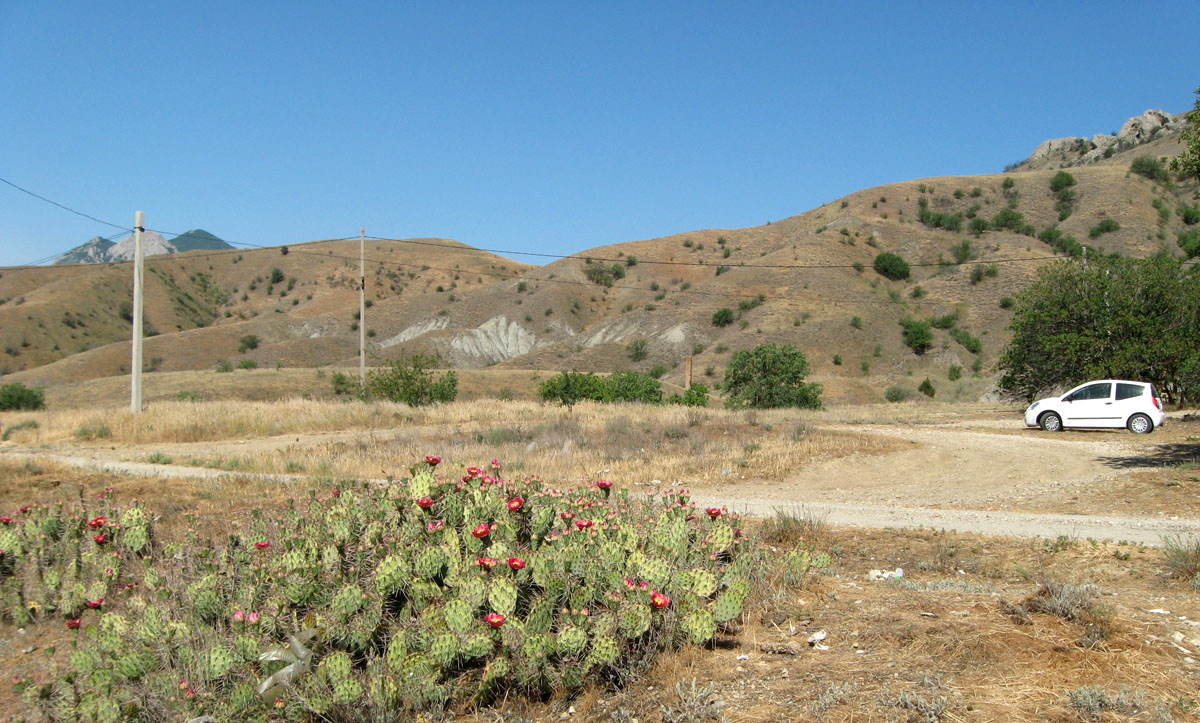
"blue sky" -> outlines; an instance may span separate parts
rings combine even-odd
[[[794,215],[861,188],[918,177],[998,172],[1047,138],[1115,131],[1126,118],[1153,107],[1177,113],[1191,108],[1200,78],[1200,2],[1159,2],[1151,10],[1123,3],[481,2],[125,2],[0,0],[0,177],[102,220],[131,227],[135,209],[146,211],[148,227],[172,233],[202,227],[233,243],[272,245],[354,235],[452,238],[481,248],[568,254],[601,245],[708,228],[738,228]],[[77,216],[0,184],[0,265],[25,264],[118,230]]]

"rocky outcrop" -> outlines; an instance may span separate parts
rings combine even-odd
[[[86,243],[67,252],[55,259],[54,264],[97,263],[105,263],[132,260],[135,255],[135,238],[131,235],[115,243],[100,237],[95,237]],[[145,231],[142,235],[143,252],[145,256],[176,253],[189,250],[204,249],[216,250],[233,248],[229,244],[201,229],[197,229],[180,235],[168,241],[160,234],[153,231]]]
[[[1097,134],[1090,138],[1074,137],[1051,139],[1040,144],[1020,166],[1032,166],[1057,160],[1068,166],[1082,166],[1111,155],[1115,152],[1135,147],[1168,134],[1178,133],[1184,124],[1182,116],[1178,118],[1158,109],[1151,109],[1138,116],[1128,119],[1116,134]]]
[[[494,317],[478,327],[458,334],[450,340],[449,345],[451,356],[457,365],[470,366],[500,362],[530,352],[538,345],[537,337],[517,323],[502,316]]]

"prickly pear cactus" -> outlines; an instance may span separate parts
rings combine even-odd
[[[685,615],[681,622],[681,627],[688,637],[688,641],[694,644],[700,644],[712,639],[716,632],[716,623],[712,612],[705,609],[694,609]]]
[[[718,596],[714,604],[712,613],[716,622],[723,623],[734,619],[740,616],[743,608],[744,596],[738,590],[728,589]]]

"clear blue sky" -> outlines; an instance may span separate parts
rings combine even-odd
[[[1153,107],[1177,113],[1191,108],[1200,78],[1200,3],[1190,0],[1153,3],[681,2],[170,2],[0,0],[0,177],[103,220],[130,227],[135,210],[145,210],[148,228],[177,232],[200,226],[231,242],[270,245],[352,235],[448,237],[482,248],[569,254],[600,245],[707,228],[742,228],[793,215],[855,190],[914,177],[997,172],[1047,138],[1115,131],[1126,118]],[[77,216],[0,184],[0,265],[28,263],[117,230]]]

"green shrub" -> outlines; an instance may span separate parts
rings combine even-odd
[[[832,363],[837,366],[840,366],[842,363],[842,359],[840,355],[834,354],[832,359]]]
[[[874,270],[881,275],[893,280],[900,280],[907,279],[910,274],[910,266],[902,257],[897,254],[889,252],[883,252],[876,256],[873,263]]]
[[[453,401],[457,394],[457,376],[453,370],[447,371],[440,376],[435,376],[431,370],[440,362],[437,356],[420,353],[398,359],[385,369],[368,372],[364,395],[368,399],[379,399],[407,404],[414,407]]]
[[[1169,180],[1169,172],[1162,162],[1156,157],[1148,155],[1144,155],[1136,158],[1130,163],[1130,171],[1153,181],[1162,182]]]
[[[918,219],[926,226],[932,228],[940,228],[954,232],[960,231],[962,227],[963,213],[942,213],[930,211],[928,207],[928,198],[922,197],[919,201]]]
[[[594,259],[586,259],[584,270],[585,277],[594,283],[607,287],[612,287],[616,281],[624,278],[626,274],[625,267],[618,263],[608,265]]]
[[[609,388],[603,379],[592,373],[584,373],[573,371],[564,371],[542,383],[538,389],[538,398],[544,401],[555,401],[569,407],[583,400],[608,401]]]
[[[1177,238],[1178,244],[1189,258],[1200,256],[1200,229],[1193,229],[1178,233]]]
[[[1008,208],[1002,210],[993,217],[990,224],[991,228],[998,230],[1007,229],[1016,232],[1021,232],[1024,226],[1024,219],[1023,214]]]
[[[1004,296],[999,301],[999,305],[1001,309],[1010,309],[1014,306],[1015,302],[1014,298],[1010,296]]]
[[[962,374],[962,367],[958,365],[950,365],[948,372],[948,379],[951,381],[955,381],[961,378]]]
[[[926,296],[926,292],[921,285],[916,285],[910,292],[909,296],[913,299],[920,299]]]
[[[1200,207],[1194,206],[1181,206],[1178,210],[1180,217],[1185,224],[1190,225],[1194,225],[1200,222]]]
[[[648,341],[644,338],[635,338],[628,343],[626,347],[626,353],[630,360],[634,362],[638,362],[647,358],[648,354]]]
[[[238,351],[242,353],[258,348],[260,341],[259,337],[254,334],[243,335],[239,340],[239,346]]]
[[[1011,177],[1006,177],[1002,183],[1002,187],[1004,190],[1008,190],[1014,187],[1015,183],[1014,179]]]
[[[954,258],[956,264],[960,265],[968,261],[972,260],[975,256],[970,240],[964,239],[961,243],[951,247],[951,252]]]
[[[978,354],[982,351],[982,343],[978,338],[974,337],[964,330],[960,328],[956,328],[949,331],[949,336],[971,353]]]
[[[20,382],[0,385],[0,411],[23,410],[36,410],[44,407],[44,390],[36,387],[27,387]]]
[[[273,268],[271,272],[270,279],[270,283],[271,285],[282,283],[286,278],[284,273],[281,269],[277,268]]]
[[[954,327],[957,321],[957,313],[952,313],[940,316],[933,317],[929,320],[929,324],[934,328],[943,329],[948,329]]]
[[[723,386],[727,399],[726,405],[731,408],[770,408],[791,407],[821,409],[821,385],[804,382],[809,372],[809,365],[803,352],[790,345],[763,344],[753,348],[740,350],[734,354],[726,369]]]
[[[256,369],[258,365],[257,361],[253,359],[243,359],[238,362],[237,368],[242,369]]]
[[[608,388],[606,395],[606,401],[623,402],[638,402],[650,404],[661,404],[663,400],[661,384],[656,377],[648,373],[629,370],[612,372],[604,382]]]
[[[1064,170],[1059,172],[1052,177],[1049,183],[1051,190],[1056,193],[1075,185],[1076,181],[1075,176]]]
[[[725,327],[732,323],[735,319],[735,312],[730,308],[726,307],[722,307],[715,312],[712,317],[712,325],[719,327]]]
[[[225,373],[232,372],[234,367],[232,363],[228,360],[219,360],[215,366],[215,371],[219,373]]]
[[[922,355],[931,347],[933,338],[930,322],[911,319],[902,319],[900,323],[902,330],[903,341],[916,355]]]
[[[678,394],[674,394],[668,399],[668,403],[693,407],[707,407],[709,390],[704,384],[698,383],[692,383],[682,395]]]
[[[1116,231],[1120,229],[1120,225],[1115,219],[1107,218],[1102,220],[1097,224],[1093,226],[1089,229],[1089,238],[1094,239],[1105,233]]]
[[[357,379],[354,379],[351,375],[341,372],[334,372],[331,376],[331,382],[334,393],[340,396],[356,396],[361,394],[362,388]]]
[[[935,389],[930,379],[927,376],[918,387],[918,391],[931,398],[935,396]]]
[[[896,403],[897,402],[905,401],[910,398],[911,394],[910,390],[899,386],[890,386],[885,392],[885,397],[888,402]]]
[[[862,329],[863,325],[862,317],[856,315],[851,318],[850,324],[853,328],[858,329]]]

